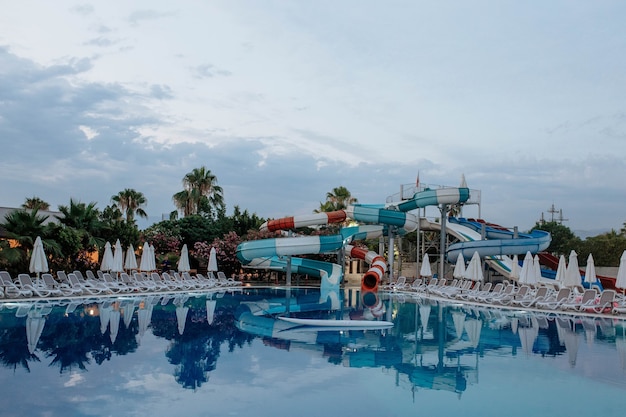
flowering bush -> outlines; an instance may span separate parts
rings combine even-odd
[[[197,259],[202,260],[208,262],[210,255],[210,251],[212,246],[205,242],[196,242],[193,248],[190,252],[191,255]]]
[[[177,236],[169,236],[162,232],[157,232],[152,236],[151,241],[152,245],[154,246],[155,252],[160,254],[171,253],[180,251],[181,243],[181,239]]]
[[[234,273],[238,273],[241,267],[241,263],[236,256],[236,251],[237,247],[242,241],[240,236],[236,232],[232,231],[223,236],[221,239],[215,239],[212,244],[216,249],[216,253],[219,269],[224,271],[228,275]]]

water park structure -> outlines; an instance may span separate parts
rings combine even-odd
[[[344,276],[345,259],[359,259],[365,261],[369,269],[362,275],[361,284],[364,291],[375,291],[386,279],[390,284],[394,277],[394,257],[385,257],[385,253],[393,253],[394,239],[410,232],[438,232],[440,237],[440,258],[438,275],[444,276],[444,266],[446,262],[453,264],[461,254],[466,263],[476,252],[485,267],[497,275],[515,281],[519,255],[543,253],[543,258],[552,238],[548,232],[537,230],[527,233],[521,233],[515,228],[507,228],[484,221],[448,216],[449,206],[456,205],[460,207],[469,202],[471,193],[463,176],[459,187],[442,186],[437,188],[419,185],[411,196],[380,204],[354,204],[342,210],[270,220],[261,225],[261,230],[280,233],[280,237],[244,242],[237,247],[237,257],[245,268],[265,269],[286,272],[289,285],[291,273],[307,274],[321,278],[321,287],[329,289],[341,283]],[[296,229],[303,227],[315,227],[347,222],[358,224],[340,228],[338,234],[318,236],[303,236],[296,234]],[[386,237],[387,249],[381,248],[377,251],[369,250],[359,246],[357,242]],[[323,253],[339,255],[337,263],[306,259],[297,256]],[[421,215],[422,209],[436,206],[441,214],[440,218],[430,219]],[[551,271],[543,271],[540,280],[553,280],[555,274]],[[455,239],[450,245],[447,241],[448,237]]]

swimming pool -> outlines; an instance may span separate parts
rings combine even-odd
[[[521,311],[489,309],[379,293],[372,308],[364,307],[359,289],[346,288],[330,295],[314,288],[243,288],[238,290],[198,294],[179,294],[95,299],[70,302],[0,302],[0,380],[3,392],[1,416],[283,416],[341,416],[472,415],[489,416],[624,415],[622,399],[626,392],[626,323],[613,317],[602,318],[540,315]],[[288,326],[276,317],[286,315],[298,317],[387,320],[395,323],[391,329],[331,329]]]

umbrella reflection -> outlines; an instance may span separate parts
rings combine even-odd
[[[216,306],[216,300],[211,299],[207,299],[206,301],[207,319],[208,324],[212,324],[214,320],[214,314]]]
[[[518,333],[520,340],[523,352],[528,356],[532,355],[535,342],[538,336],[539,327],[536,319],[533,318],[531,321],[531,326],[518,327]]]
[[[177,305],[179,306],[176,306],[176,314],[178,329],[179,335],[183,335],[186,323],[189,308],[181,305]]]
[[[571,367],[575,367],[578,350],[578,338],[574,330],[573,324],[570,319],[561,318],[557,318],[557,330],[560,342],[564,346],[568,356],[569,363]]]
[[[45,325],[46,319],[38,310],[34,309],[29,311],[26,321],[26,330],[28,349],[32,355],[36,349],[38,342],[43,331]]]

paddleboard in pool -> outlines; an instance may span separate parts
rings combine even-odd
[[[277,317],[281,320],[295,324],[306,326],[325,327],[335,327],[348,328],[352,327],[367,328],[382,328],[393,327],[393,323],[386,321],[351,320],[335,320],[313,319],[308,319],[284,317]]]

